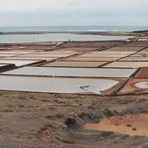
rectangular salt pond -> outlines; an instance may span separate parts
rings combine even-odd
[[[131,47],[144,47],[148,46],[148,42],[146,41],[140,41],[142,42],[137,41],[136,42],[132,42],[125,45],[123,46],[128,47],[130,46]]]
[[[80,61],[82,62],[72,61],[54,61],[56,62],[48,63],[47,63],[41,66],[50,67],[74,67],[72,68],[77,67],[82,67],[80,68],[84,67],[82,68],[86,67],[84,68],[88,67],[86,68],[90,67],[88,68],[92,67],[90,68],[94,67],[95,67],[95,68],[103,65],[107,63],[105,62],[84,62]]]
[[[72,57],[64,59],[64,61],[76,61],[89,62],[87,61],[94,62],[101,62],[101,61],[105,62],[108,61],[106,62],[111,61],[117,60],[120,58],[116,57],[82,57],[76,56],[78,57]]]
[[[27,51],[23,51],[15,50],[11,50],[9,51],[0,51],[0,54],[28,54],[33,52]]]
[[[9,57],[19,55],[16,53],[0,53],[0,57]]]
[[[94,51],[96,52],[91,52],[80,55],[79,57],[95,57],[93,58],[98,57],[119,57],[119,58],[127,56],[134,53],[135,52],[115,52],[109,51],[111,52],[105,51]]]
[[[51,61],[59,58],[53,57],[48,57],[50,58],[46,57],[29,57],[25,56],[27,57],[13,56],[15,57],[7,57],[2,59],[5,60],[27,60],[25,61],[29,60],[33,60],[40,61],[42,60]]]
[[[35,63],[39,62],[40,61],[26,60],[0,60],[0,63],[11,64],[15,64],[15,66],[19,66],[17,67],[22,66],[29,65]]]
[[[114,51],[119,52],[133,52],[134,51],[135,52],[140,50],[144,47],[135,47],[137,46],[133,47],[126,47],[123,46],[119,47],[115,47],[107,49],[106,51],[111,52],[109,51],[116,52]]]
[[[18,75],[25,75],[42,76],[63,76],[82,77],[128,77],[132,75],[137,69],[120,69],[102,68],[65,68],[47,67],[24,67],[22,68],[21,68],[9,71],[3,73],[1,74]]]
[[[31,55],[25,54],[27,55],[21,55],[18,57],[24,57],[29,58],[27,57],[32,58],[32,57],[35,58],[51,58],[58,57],[56,58],[61,57],[65,57],[73,55],[74,54],[48,54],[50,55],[46,54],[42,55],[43,54],[34,55],[36,54],[29,54]]]
[[[0,63],[0,67],[2,67],[7,66],[12,64],[10,64]]]
[[[60,48],[59,51],[66,52],[64,51],[69,52],[85,52],[93,50],[98,49],[98,47],[95,48],[91,47],[84,47],[86,48],[82,47],[75,47],[77,48],[71,47],[67,47],[69,48]]]
[[[135,68],[148,67],[148,62],[141,62],[137,61],[139,62],[113,62],[104,66],[104,67],[108,67],[121,68]]]
[[[144,62],[148,61],[148,57],[136,56],[132,56],[124,58],[118,61],[120,61],[125,62],[123,61],[128,62],[139,62],[137,61],[141,62],[146,61]]]
[[[14,64],[10,64],[0,63],[0,72],[4,67],[4,69],[8,68],[12,68],[16,66]]]
[[[114,90],[115,86],[120,82],[119,80],[107,79],[96,79],[70,78],[57,78],[29,77],[10,76],[2,76],[1,74],[0,79],[0,90],[4,90],[21,91],[37,92],[62,93],[71,93],[90,94],[100,94],[98,95],[104,94],[102,95],[109,93]]]

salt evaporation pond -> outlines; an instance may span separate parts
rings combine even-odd
[[[40,77],[36,77],[10,76],[2,76],[1,74],[0,79],[0,90],[5,90],[20,91],[37,92],[56,93],[70,93],[97,94],[101,95],[103,91],[105,91],[112,88],[118,84],[120,82],[115,80],[109,79],[97,79],[71,78],[50,78]]]
[[[47,67],[24,67],[22,68],[21,68],[13,70],[3,73],[3,74],[18,75],[26,75],[43,76],[69,76],[86,77],[122,77],[129,77],[138,69],[115,69],[107,68],[109,69],[101,68],[65,68]]]
[[[148,89],[148,82],[138,82],[140,83],[136,83],[135,85],[137,88],[144,89]]]

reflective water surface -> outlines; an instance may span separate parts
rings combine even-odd
[[[32,75],[39,76],[37,75],[46,76],[70,76],[87,77],[128,77],[132,75],[136,70],[137,69],[114,69],[108,68],[110,69],[100,68],[65,68],[47,67],[25,67],[21,68],[9,71],[4,73],[5,74],[26,75]]]
[[[102,94],[102,91],[104,91],[111,88],[120,82],[117,82],[119,81],[108,79],[93,79],[67,78],[52,78],[34,77],[27,77],[9,76],[0,76],[0,90],[7,90],[20,91],[39,92],[61,93],[84,93]]]

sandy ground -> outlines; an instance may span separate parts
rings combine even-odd
[[[48,147],[53,144],[58,146],[56,147],[64,146],[71,147],[73,146],[78,147],[87,145],[87,147],[97,147],[98,144],[105,148],[109,146],[112,147],[139,147],[145,145],[147,146],[148,136],[147,138],[148,133],[147,129],[148,95],[133,96],[103,97],[88,95],[53,94],[39,93],[28,93],[22,92],[0,91],[0,130],[1,128],[0,137],[0,145],[6,147],[10,147],[10,145],[14,147],[19,147],[19,145],[22,147]],[[96,123],[100,121],[101,127],[101,131],[96,131],[100,128],[94,126],[96,130],[94,130],[83,128],[86,123],[89,125],[89,123]],[[132,128],[132,130],[126,131],[126,128]],[[116,123],[120,123],[117,129],[116,127]],[[106,127],[110,124],[109,128]]]
[[[116,133],[125,134],[133,136],[148,136],[148,114],[140,114],[136,115],[131,115],[119,116],[115,116],[110,118],[106,118],[101,121],[97,124],[87,124],[86,123],[85,128],[90,129],[98,130],[103,131],[112,131]]]

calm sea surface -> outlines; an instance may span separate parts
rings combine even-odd
[[[129,37],[125,36],[109,36],[91,35],[81,35],[61,33],[51,33],[49,34],[42,34],[24,35],[0,35],[0,43],[19,43],[32,42],[51,41],[65,41],[69,40],[76,41],[83,41],[102,40],[117,40],[126,39]],[[37,27],[0,27],[0,32],[23,32],[36,31],[40,31],[59,32],[66,32],[73,31],[71,32],[80,31],[127,31],[142,30],[146,30],[148,27],[148,26],[59,26],[53,27],[43,26],[39,26]]]

